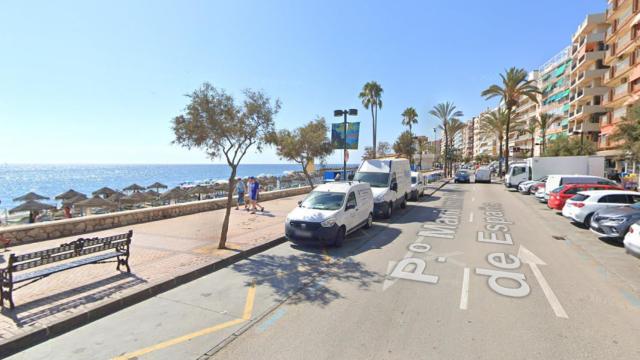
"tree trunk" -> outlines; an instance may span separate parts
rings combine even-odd
[[[230,215],[233,199],[233,195],[234,181],[236,176],[237,166],[231,166],[231,173],[229,178],[228,187],[228,192],[226,205],[226,209],[224,218],[219,242],[218,247],[220,249],[225,249],[226,246],[227,234],[229,226]]]
[[[535,139],[535,135],[532,135],[532,141],[531,156],[533,159],[534,155]]]
[[[510,132],[511,112],[512,111],[511,107],[507,107],[507,113],[506,134],[506,149],[507,155],[505,158],[505,172],[510,170],[509,169],[509,162],[508,151],[509,153],[508,137]]]
[[[499,157],[498,176],[501,177],[502,177],[502,163],[499,158],[503,156],[503,146],[504,138],[503,136],[499,136]]]
[[[373,138],[373,159],[377,159],[377,149],[376,134],[377,130],[376,117],[374,113],[374,105],[372,105],[371,108],[372,118]]]
[[[307,168],[308,162],[306,165],[303,161],[301,164],[302,164],[303,172],[305,176],[306,177],[310,187],[312,188],[310,189],[314,189],[314,187],[312,179],[310,175],[307,170]]]
[[[542,141],[541,156],[544,156],[544,152],[546,145],[546,129],[543,129],[542,132]]]

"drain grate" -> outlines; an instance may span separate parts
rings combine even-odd
[[[566,237],[564,236],[552,235],[552,238],[556,240],[562,240],[562,241],[566,240]]]

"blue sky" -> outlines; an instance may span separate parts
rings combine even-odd
[[[371,119],[356,96],[364,83],[374,79],[384,87],[384,107],[379,113],[378,140],[392,142],[402,130],[400,113],[410,105],[419,111],[418,133],[432,137],[436,121],[426,113],[435,103],[453,100],[468,118],[491,105],[478,94],[497,79],[500,71],[513,65],[532,70],[569,44],[572,34],[588,13],[605,11],[606,0],[511,0],[455,1],[155,1],[26,1],[4,2],[0,17],[0,163],[210,163],[200,150],[186,150],[170,144],[173,135],[169,123],[186,105],[185,95],[206,80],[239,96],[243,88],[261,89],[282,101],[283,107],[275,122],[278,128],[295,128],[320,115],[331,121],[334,108],[360,108],[361,133],[360,149],[371,143]],[[261,153],[248,153],[244,163],[280,163],[272,148]],[[339,163],[342,157],[336,153],[328,162]],[[358,153],[352,153],[352,159],[360,159]]]

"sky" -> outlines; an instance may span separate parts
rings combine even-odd
[[[351,151],[351,160],[360,158],[363,147],[372,144],[371,117],[357,97],[365,82],[375,80],[383,86],[383,106],[378,115],[378,140],[392,143],[403,130],[401,112],[412,105],[419,114],[415,134],[433,137],[437,121],[427,113],[438,102],[453,101],[468,119],[494,104],[481,98],[480,91],[498,81],[498,73],[511,66],[534,70],[570,43],[571,37],[587,14],[605,11],[606,0],[551,0],[385,1],[381,0],[257,1],[85,1],[22,1],[4,2],[0,17],[0,163],[84,163],[135,164],[224,163],[222,159],[209,159],[198,149],[188,150],[172,144],[171,120],[185,109],[186,95],[207,81],[241,99],[243,89],[258,89],[282,101],[282,109],[275,119],[277,129],[294,129],[321,115],[333,123],[333,109],[358,108],[361,115],[350,120],[361,122],[359,151]],[[272,147],[261,152],[250,151],[242,163],[281,163]],[[341,152],[336,151],[327,162],[342,163]]]

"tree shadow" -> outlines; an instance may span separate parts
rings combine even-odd
[[[63,312],[71,311],[76,308],[85,306],[102,300],[124,290],[146,283],[145,280],[133,274],[123,272],[113,276],[85,285],[46,296],[23,304],[17,303],[15,309],[3,309],[1,313],[9,318],[19,327],[23,327]],[[71,299],[59,303],[59,300],[70,298]],[[75,297],[78,295],[86,292],[86,295]],[[16,293],[14,289],[14,298]]]
[[[367,290],[373,283],[381,283],[384,279],[383,275],[367,269],[362,263],[350,258],[333,259],[326,255],[318,252],[304,252],[292,255],[261,254],[232,265],[232,270],[252,278],[246,285],[253,281],[257,285],[267,285],[274,291],[276,295],[292,304],[299,304],[306,303],[324,307],[336,300],[344,297],[339,291],[326,285],[329,280],[333,280],[355,284],[360,290]]]
[[[398,216],[392,219],[392,223],[397,224],[419,223],[428,222],[433,222],[441,215],[442,209],[434,207],[429,207],[414,205],[409,205],[403,210],[397,210],[394,216]]]

